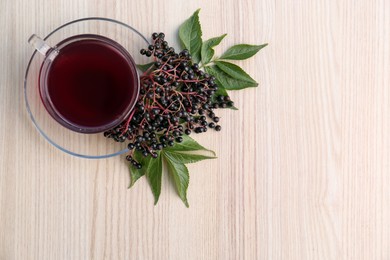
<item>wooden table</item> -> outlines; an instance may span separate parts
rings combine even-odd
[[[390,259],[390,89],[390,1],[317,0],[277,1],[266,0],[224,1],[88,1],[84,0],[44,1],[0,0],[0,7],[0,175],[0,259],[302,259]],[[260,84],[258,88],[230,93],[240,111],[221,110],[223,132],[195,136],[200,143],[217,152],[218,159],[190,165],[189,209],[185,208],[165,175],[161,197],[157,206],[153,206],[153,198],[145,178],[141,180],[128,191],[129,175],[123,156],[101,160],[86,160],[67,155],[50,145],[37,133],[27,115],[23,97],[23,76],[32,50],[26,39],[33,33],[44,35],[61,24],[80,17],[99,16],[117,19],[132,25],[148,35],[155,31],[165,31],[168,40],[177,46],[176,35],[178,26],[200,6],[204,38],[229,33],[217,53],[236,43],[270,44],[254,58],[240,63]]]

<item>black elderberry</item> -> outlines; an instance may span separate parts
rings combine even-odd
[[[194,133],[202,133],[203,131],[203,127],[196,127],[194,131],[196,132]]]
[[[127,146],[130,151],[135,149],[145,156],[158,157],[158,151],[172,145],[176,142],[182,142],[184,134],[189,135],[193,132],[198,133],[206,132],[210,128],[220,131],[221,127],[215,124],[220,121],[212,110],[221,107],[232,107],[233,103],[228,96],[214,95],[218,89],[215,77],[203,72],[193,60],[190,52],[186,49],[176,52],[165,40],[164,33],[152,33],[153,43],[140,50],[141,54],[149,57],[153,55],[154,62],[153,67],[148,70],[146,76],[141,76],[140,93],[135,109],[128,120],[111,130],[105,132],[104,136],[119,142],[129,141]],[[138,168],[143,166],[130,157],[126,157],[133,166]],[[207,122],[206,115],[210,118],[212,122]]]
[[[222,108],[226,108],[227,106],[228,105],[224,102],[222,102],[218,105]]]

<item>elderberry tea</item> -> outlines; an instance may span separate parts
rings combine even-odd
[[[137,99],[139,90],[139,79],[134,61],[128,52],[121,45],[110,39],[97,35],[78,35],[64,40],[47,51],[45,59],[41,67],[39,78],[39,86],[41,98],[46,109],[56,121],[71,130],[83,133],[93,133],[102,132],[112,128],[121,123],[129,114],[133,108]]]

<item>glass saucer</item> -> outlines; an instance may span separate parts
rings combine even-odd
[[[108,138],[104,138],[103,133],[91,134],[83,134],[72,131],[64,127],[54,120],[46,110],[40,98],[38,82],[40,67],[45,57],[34,51],[31,57],[26,70],[24,84],[24,93],[26,108],[32,122],[40,134],[51,144],[65,153],[78,157],[95,159],[106,158],[122,154],[128,151],[126,142],[120,143]],[[124,47],[130,54],[133,58],[136,64],[143,64],[147,62],[146,58],[139,54],[139,50],[148,46],[148,40],[138,31],[132,27],[124,23],[112,19],[95,17],[90,17],[71,21],[57,28],[44,37],[48,45],[54,46],[62,40],[69,37],[82,34],[94,34],[104,36],[115,41]]]

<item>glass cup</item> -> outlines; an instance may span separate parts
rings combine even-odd
[[[124,119],[128,117],[135,105],[138,98],[140,86],[138,73],[134,60],[125,48],[115,41],[101,35],[87,34],[78,35],[67,38],[52,47],[35,34],[33,34],[28,41],[40,54],[44,55],[44,59],[41,65],[39,76],[39,88],[40,96],[44,106],[49,114],[61,125],[73,131],[81,133],[99,133],[113,128],[121,123]],[[80,51],[73,55],[65,51],[71,48],[79,48],[75,46],[88,43],[93,43],[101,49],[90,55],[87,55]],[[115,83],[120,84],[122,93],[116,97],[123,102],[121,103],[116,100],[107,100],[115,89]],[[112,63],[118,66],[123,66],[115,69],[102,63],[98,68],[99,58],[108,61],[115,58],[120,59],[121,63],[116,60]],[[121,68],[128,78],[121,77],[122,83],[115,79],[113,75],[119,75],[112,70],[121,70]],[[91,74],[88,80],[81,78],[73,79],[75,74],[85,74],[86,70]],[[62,74],[66,75],[61,75],[64,82],[55,79],[51,79],[50,75],[55,73],[53,68],[57,67],[55,75]],[[74,111],[74,116],[69,113],[80,101],[80,98],[82,98],[79,111]],[[100,92],[105,91],[98,100],[92,101],[97,95],[94,90],[94,87]],[[75,93],[82,93],[88,90],[92,92],[82,97],[75,96]],[[106,82],[95,82],[104,77],[113,79]],[[80,67],[82,62],[86,62],[91,68],[87,67]],[[92,51],[90,46],[84,47],[84,52]],[[66,64],[61,67],[64,71],[58,71],[59,65],[52,64]],[[99,112],[92,113],[92,107],[96,110],[95,107],[99,107]],[[53,93],[57,92],[57,88],[61,93],[52,98]],[[101,118],[108,114],[111,116],[102,121]],[[128,82],[128,88],[123,87],[124,82]],[[110,70],[112,75],[110,76],[106,70]],[[83,109],[90,109],[91,111],[83,111]],[[76,121],[70,117],[77,117]],[[82,59],[91,59],[90,62]],[[89,86],[87,85],[96,84],[96,86]],[[108,51],[101,55],[102,51]],[[76,82],[82,79],[84,82]],[[64,69],[70,67],[69,71]],[[70,83],[67,86],[65,82]],[[108,75],[100,75],[105,73]],[[108,103],[112,105],[107,106]]]
[[[126,23],[120,21],[102,17],[86,17],[79,19],[70,21],[59,26],[46,33],[42,39],[35,37],[30,38],[30,42],[36,48],[32,53],[27,63],[24,77],[23,96],[26,108],[26,117],[35,129],[49,145],[64,152],[64,153],[82,158],[95,159],[101,159],[120,155],[128,152],[127,146],[127,142],[116,142],[110,138],[106,138],[101,132],[95,134],[70,130],[70,128],[65,127],[60,123],[49,113],[42,100],[40,88],[40,72],[43,64],[49,61],[49,50],[54,51],[56,46],[63,41],[72,37],[77,37],[81,35],[98,35],[110,39],[124,48],[132,57],[135,64],[144,64],[150,62],[149,58],[139,54],[140,49],[147,47],[150,44],[148,40],[140,31]],[[133,25],[142,28],[142,21],[135,21]]]

